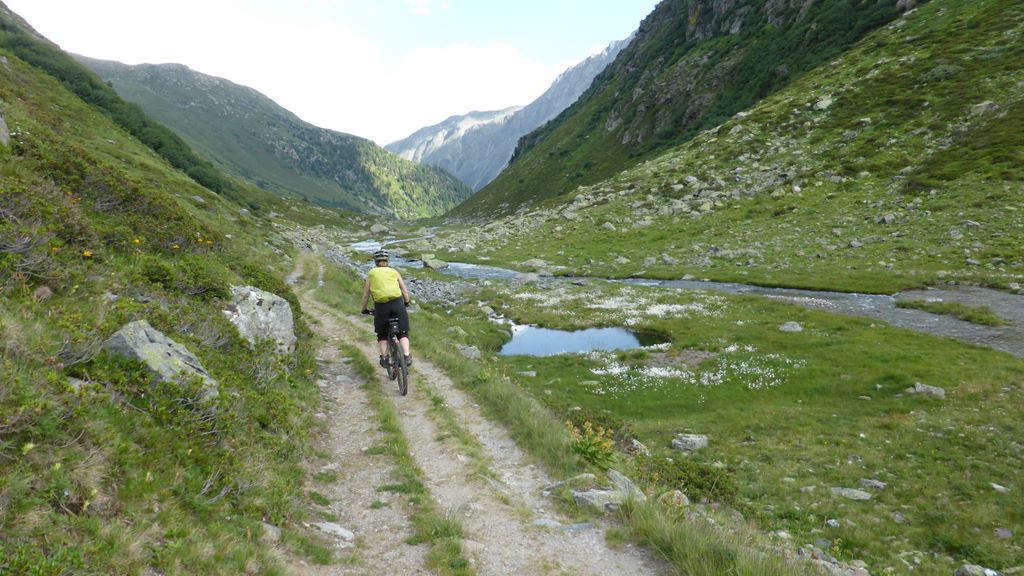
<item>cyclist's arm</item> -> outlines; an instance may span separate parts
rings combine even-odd
[[[366,310],[370,292],[370,280],[368,276],[364,286],[362,297],[362,301],[361,310]]]
[[[412,299],[410,297],[403,279],[400,273],[396,270],[398,281],[403,298],[403,301],[408,305]]]

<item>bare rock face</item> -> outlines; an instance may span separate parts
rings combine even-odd
[[[145,319],[127,324],[119,330],[103,344],[103,349],[117,355],[144,363],[158,382],[185,382],[194,377],[200,378],[204,383],[202,400],[207,401],[216,398],[219,394],[218,384],[201,364],[198,358],[182,345],[169,338],[154,328]]]
[[[289,353],[293,351],[296,340],[292,310],[288,301],[276,295],[251,286],[231,286],[232,303],[224,313],[229,320],[237,327],[242,337],[252,344],[262,340],[273,340],[279,353]]]

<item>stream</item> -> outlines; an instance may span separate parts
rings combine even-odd
[[[691,280],[667,280],[629,279],[612,281],[635,285],[652,286],[676,290],[701,290],[746,295],[763,296],[812,309],[881,320],[893,326],[938,336],[946,337],[1024,357],[1024,296],[987,288],[968,286],[906,291],[893,296],[782,288],[773,288],[734,283]],[[911,308],[899,308],[896,303],[901,300],[928,300],[960,303],[971,306],[986,306],[1006,322],[1000,326],[988,326],[960,320],[952,316],[935,314]],[[512,281],[522,274],[513,270],[483,265],[450,262],[449,267],[439,271],[459,278]],[[421,261],[407,259],[396,253],[392,258],[392,264],[398,267],[421,267]],[[372,252],[380,246],[375,240],[352,244],[352,248],[365,252]],[[608,280],[601,278],[555,278],[545,278],[553,281]]]

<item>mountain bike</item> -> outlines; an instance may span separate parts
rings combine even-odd
[[[392,380],[397,380],[400,392],[402,396],[407,395],[409,380],[408,367],[405,362],[398,335],[399,331],[399,322],[398,318],[388,318],[388,367],[387,365],[388,376]],[[373,315],[373,311],[367,311],[367,315]]]

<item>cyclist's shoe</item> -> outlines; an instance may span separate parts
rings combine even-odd
[[[404,361],[406,366],[411,366],[413,362],[411,355],[405,355],[404,357]]]
[[[384,368],[388,368],[389,366],[389,362],[387,358],[383,356],[380,356],[379,361],[380,366]]]

